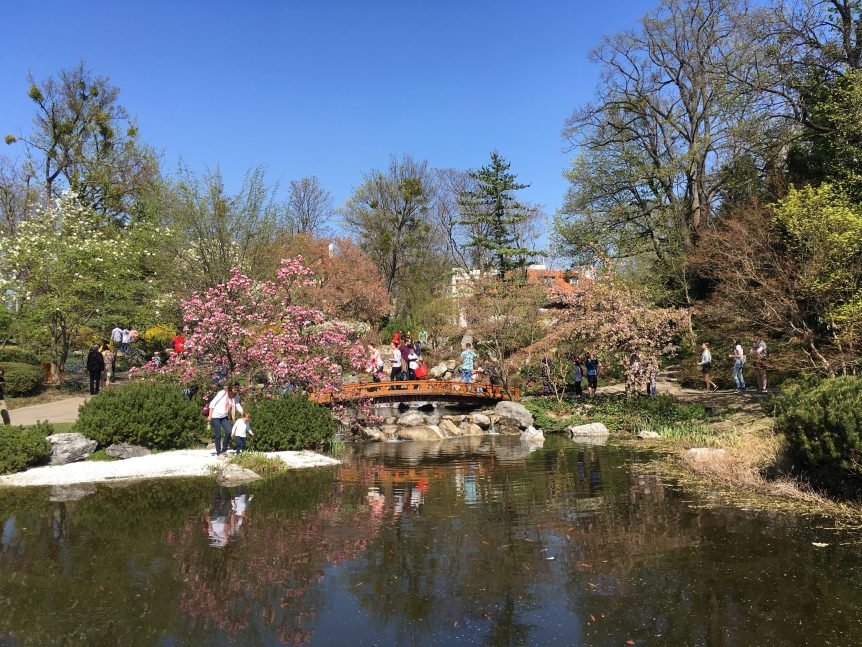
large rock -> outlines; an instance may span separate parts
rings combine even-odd
[[[520,423],[516,419],[504,416],[500,416],[494,426],[494,431],[502,435],[520,435],[521,431],[522,431]]]
[[[52,451],[49,463],[51,465],[62,465],[83,460],[95,451],[97,445],[96,441],[88,439],[80,433],[59,433],[46,437],[52,446]]]
[[[449,369],[446,362],[442,362],[429,369],[429,375],[431,378],[438,379],[442,378]]]
[[[415,412],[409,412],[402,415],[398,420],[398,425],[403,426],[419,426],[427,424],[426,418],[422,414]]]
[[[654,431],[646,430],[642,430],[636,435],[640,439],[655,439],[660,438],[660,434]]]
[[[491,421],[490,416],[483,413],[474,413],[467,417],[469,421],[473,424],[477,425],[483,429],[488,429],[491,425]]]
[[[461,431],[461,435],[466,436],[478,436],[485,435],[484,430],[478,425],[471,422],[464,422],[459,425]]]
[[[544,443],[545,439],[543,432],[531,426],[520,434],[520,440],[524,443],[530,445],[535,445],[540,446]]]
[[[438,426],[441,432],[447,437],[459,436],[463,433],[461,428],[451,419],[447,417],[441,420]]]
[[[607,428],[603,423],[596,422],[587,424],[568,427],[568,432],[572,439],[576,440],[583,438],[606,437],[610,434]]]
[[[443,439],[444,435],[438,426],[434,425],[419,426],[400,427],[398,433],[398,438],[403,440],[424,441],[438,441]]]
[[[144,447],[123,442],[124,443],[116,443],[107,447],[105,451],[108,456],[120,459],[125,459],[143,456],[151,454],[150,450]]]
[[[377,441],[383,441],[387,439],[387,437],[381,429],[374,427],[363,427],[361,430],[362,435],[366,438]]]
[[[398,425],[392,424],[390,425],[384,425],[380,426],[380,430],[384,436],[383,440],[392,440],[396,438],[398,433],[399,429]]]
[[[233,486],[261,479],[262,477],[255,472],[233,463],[227,463],[219,468],[216,479],[219,484],[225,486]]]
[[[515,419],[518,423],[523,431],[534,424],[534,419],[531,413],[521,403],[510,401],[500,401],[495,408],[495,412],[501,416]]]

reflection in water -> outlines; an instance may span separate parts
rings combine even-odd
[[[298,472],[239,488],[222,488],[206,480],[152,483],[105,489],[74,502],[45,490],[0,491],[0,600],[6,601],[8,613],[0,614],[0,644],[147,645],[412,644],[482,643],[492,645],[545,644],[662,644],[667,645],[850,644],[860,630],[862,560],[853,547],[800,526],[794,519],[690,506],[656,477],[631,471],[631,457],[614,448],[578,445],[554,437],[532,453],[514,439],[482,438],[432,443],[367,444],[359,447],[341,467]],[[813,548],[812,540],[831,544],[827,549]]]

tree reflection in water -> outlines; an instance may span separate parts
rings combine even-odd
[[[0,644],[63,644],[442,644],[468,642],[496,645],[551,644],[723,644],[838,643],[860,631],[860,558],[852,546],[811,547],[815,535],[793,519],[689,505],[657,478],[632,469],[633,457],[613,448],[581,446],[553,437],[534,453],[512,439],[476,438],[441,443],[364,444],[341,467],[299,471],[241,488],[221,488],[205,480],[163,482],[104,488],[78,501],[67,501],[46,490],[0,492],[0,601],[7,601],[8,612],[0,615]],[[807,632],[797,630],[803,616]]]

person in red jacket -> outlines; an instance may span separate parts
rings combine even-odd
[[[184,352],[185,338],[182,334],[177,334],[172,340],[173,348],[174,352],[178,354],[182,354]]]

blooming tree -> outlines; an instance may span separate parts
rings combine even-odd
[[[626,375],[626,389],[629,394],[638,387],[639,378],[631,370],[631,356],[637,354],[642,370],[651,362],[655,362],[673,340],[686,314],[680,310],[655,307],[628,287],[611,272],[594,279],[584,278],[566,290],[557,290],[556,297],[561,308],[554,311],[546,324],[546,333],[540,341],[521,352],[521,358],[539,354],[548,355],[552,351],[572,356],[589,352],[606,366],[620,366]]]
[[[159,228],[134,223],[124,227],[109,223],[80,201],[74,192],[66,192],[48,208],[18,226],[14,235],[0,240],[0,294],[13,303],[17,316],[18,336],[31,338],[48,347],[54,381],[59,381],[74,340],[85,327],[103,327],[122,319],[129,322],[138,304],[148,300],[153,285],[144,279],[152,274],[151,262]]]
[[[195,382],[207,392],[214,382],[222,379],[235,380],[247,385],[261,384],[270,393],[284,388],[321,393],[337,391],[341,383],[343,372],[363,369],[367,351],[350,331],[339,323],[328,320],[320,310],[298,303],[297,295],[312,284],[312,271],[303,266],[302,257],[282,260],[274,281],[255,281],[234,268],[228,281],[191,297],[182,303],[186,337],[185,350],[182,356],[173,356],[168,364],[167,370],[181,370],[183,382]]]

